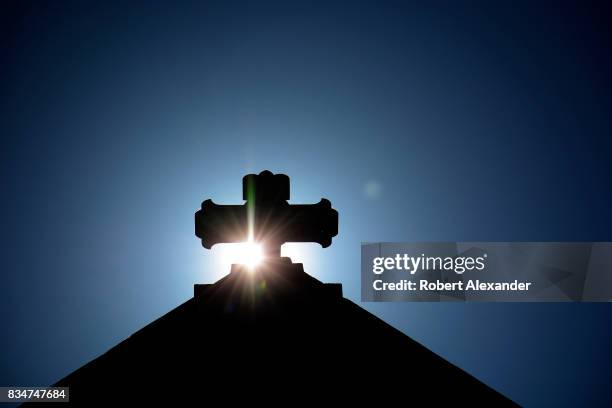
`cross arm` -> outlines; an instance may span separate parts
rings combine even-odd
[[[214,245],[218,243],[231,243],[247,241],[248,237],[247,212],[246,204],[240,205],[219,205],[208,199],[203,202],[200,210],[195,213],[195,235],[200,238],[204,248],[209,249]]]
[[[201,208],[195,215],[195,235],[201,239],[203,247],[209,249],[217,243],[227,243],[247,241],[251,227],[254,239],[272,247],[279,247],[286,242],[317,242],[324,248],[331,245],[332,239],[338,232],[338,212],[332,208],[329,200],[323,198],[318,204],[305,204],[297,205],[284,202],[277,202],[272,205],[253,205],[252,211],[248,211],[249,202],[242,205],[219,205],[209,200],[203,202]]]

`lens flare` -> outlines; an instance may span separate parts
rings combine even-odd
[[[258,264],[264,259],[263,253],[262,246],[254,242],[247,242],[242,245],[242,251],[240,254],[241,261],[237,262],[244,264],[252,270],[256,268]]]
[[[216,249],[217,254],[220,255],[220,266],[222,270],[229,270],[230,264],[241,264],[246,266],[251,270],[253,270],[263,261],[264,257],[262,246],[255,242],[244,242],[240,243],[226,244],[219,245]]]

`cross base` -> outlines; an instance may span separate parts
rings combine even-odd
[[[238,264],[232,264],[230,274],[213,284],[194,284],[194,296],[196,303],[204,302],[205,303],[214,302],[216,298],[224,298],[227,302],[229,294],[231,304],[235,305],[248,305],[255,308],[259,305],[281,301],[285,299],[296,299],[304,295],[319,297],[333,297],[342,298],[342,285],[337,283],[323,283],[304,272],[303,263],[292,263],[290,258],[283,257],[265,261],[253,271],[246,266]]]

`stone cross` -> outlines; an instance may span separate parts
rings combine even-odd
[[[338,232],[338,212],[332,208],[329,200],[322,198],[318,204],[289,204],[290,193],[288,176],[284,174],[274,174],[266,170],[258,174],[248,174],[243,179],[243,199],[247,201],[241,205],[219,205],[208,199],[203,202],[200,210],[195,213],[195,235],[201,239],[203,248],[210,249],[214,244],[253,241],[261,244],[267,259],[279,258],[282,244],[288,242],[317,242],[324,248],[331,245],[332,239]]]

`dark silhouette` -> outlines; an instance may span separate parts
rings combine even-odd
[[[247,205],[255,197],[255,236],[269,238],[273,232],[279,232],[279,238],[270,241],[270,256],[254,271],[240,265],[233,265],[231,273],[214,284],[196,285],[194,297],[133,335],[101,356],[59,381],[56,385],[70,387],[71,402],[87,405],[112,402],[142,403],[163,401],[209,403],[218,401],[234,405],[238,403],[261,405],[280,403],[292,406],[298,403],[313,402],[319,404],[359,402],[372,398],[380,404],[393,401],[409,405],[420,402],[429,405],[454,404],[493,406],[514,405],[511,401],[342,296],[342,285],[322,283],[304,272],[302,265],[277,255],[281,242],[313,240],[327,246],[337,231],[337,214],[327,199],[314,206],[291,206],[285,203],[289,197],[287,176],[263,172],[258,176],[245,176]],[[245,229],[234,221],[246,221],[245,206],[216,206],[206,200],[196,215],[196,232],[205,247],[245,235]],[[224,229],[227,222],[234,222],[234,230]],[[249,191],[250,182],[255,186],[254,196]]]
[[[202,202],[201,210],[195,213],[195,235],[201,238],[203,246],[209,250],[212,245],[219,243],[242,242],[249,239],[262,243],[267,257],[279,258],[282,244],[288,242],[317,242],[325,248],[331,245],[332,239],[338,232],[338,212],[331,208],[330,200],[322,199],[318,204],[308,205],[290,205],[286,202],[290,197],[290,187],[289,176],[282,174],[274,174],[266,170],[257,175],[248,173],[243,179],[243,198],[247,202],[242,205],[218,205],[209,200]]]

